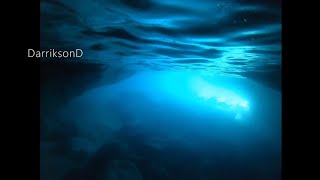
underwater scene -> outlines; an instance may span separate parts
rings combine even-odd
[[[40,180],[46,180],[281,180],[282,108],[281,70],[282,66],[281,45],[281,1],[271,0],[40,0],[40,49],[44,51],[60,50],[65,51],[81,50],[81,57],[53,58],[41,57],[40,62]]]

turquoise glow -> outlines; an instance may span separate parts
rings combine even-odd
[[[225,111],[229,111],[236,112],[235,119],[242,119],[242,113],[245,112],[249,111],[250,107],[248,100],[245,99],[236,93],[236,92],[221,86],[218,86],[208,82],[201,78],[197,77],[191,79],[193,89],[197,96],[205,101],[208,101],[213,104],[213,106],[217,109],[219,109]]]
[[[164,103],[170,102],[172,104],[182,104],[193,109],[192,111],[199,112],[204,111],[215,113],[220,113],[233,116],[235,120],[243,119],[250,111],[250,99],[247,97],[248,93],[246,88],[240,86],[238,81],[245,81],[245,79],[240,79],[232,77],[209,76],[202,74],[183,72],[164,72],[151,72],[138,74],[134,77],[127,80],[131,87],[135,89],[135,92],[140,92],[147,96],[155,102]],[[121,85],[119,89],[123,90],[128,89]]]

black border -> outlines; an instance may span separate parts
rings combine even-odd
[[[3,155],[6,160],[4,173],[8,173],[8,176],[2,179],[39,179],[40,169],[40,146],[39,142],[40,136],[40,94],[39,81],[40,77],[39,60],[27,57],[27,49],[32,48],[39,49],[40,45],[40,0],[34,0],[30,1],[12,1],[2,5],[7,13],[1,17],[9,22],[1,27],[8,32],[2,34],[4,39],[9,41],[5,43],[6,49],[1,51],[7,56],[4,60],[7,64],[2,66],[4,77],[7,83],[4,89],[8,91],[4,95],[7,100],[5,105],[7,110],[1,119],[5,124],[1,125],[4,135],[2,135],[7,144],[1,146],[7,151]]]
[[[312,63],[316,61],[315,57],[310,57],[310,52],[318,52],[311,47],[318,48],[307,41],[311,40],[316,41],[314,37],[307,37],[310,35],[315,23],[316,14],[320,11],[314,9],[319,7],[309,2],[282,0],[282,174],[283,180],[300,179],[313,179],[317,176],[312,176],[312,166],[314,169],[317,165],[309,162],[314,159],[309,146],[315,143],[311,140],[315,136],[309,134],[316,131],[311,129],[318,126],[312,126],[313,121],[318,118],[313,117],[312,112],[317,112],[316,108],[319,107],[313,103],[310,104],[309,100],[314,100],[314,95],[319,93],[313,91],[310,87],[317,82],[312,79],[318,70],[316,65]]]

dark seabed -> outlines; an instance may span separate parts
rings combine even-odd
[[[281,180],[281,59],[281,2],[273,0],[41,0],[41,49],[73,50],[80,47],[85,55],[81,58],[57,59],[42,59],[40,72],[41,78],[41,99],[40,176],[41,180]]]

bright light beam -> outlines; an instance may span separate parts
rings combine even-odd
[[[200,78],[193,78],[192,81],[192,86],[196,93],[198,97],[203,99],[206,101],[214,102],[216,108],[222,110],[228,111],[232,111],[236,112],[235,119],[239,119],[243,118],[241,112],[250,110],[249,109],[249,102],[232,91],[221,87],[216,86]]]

